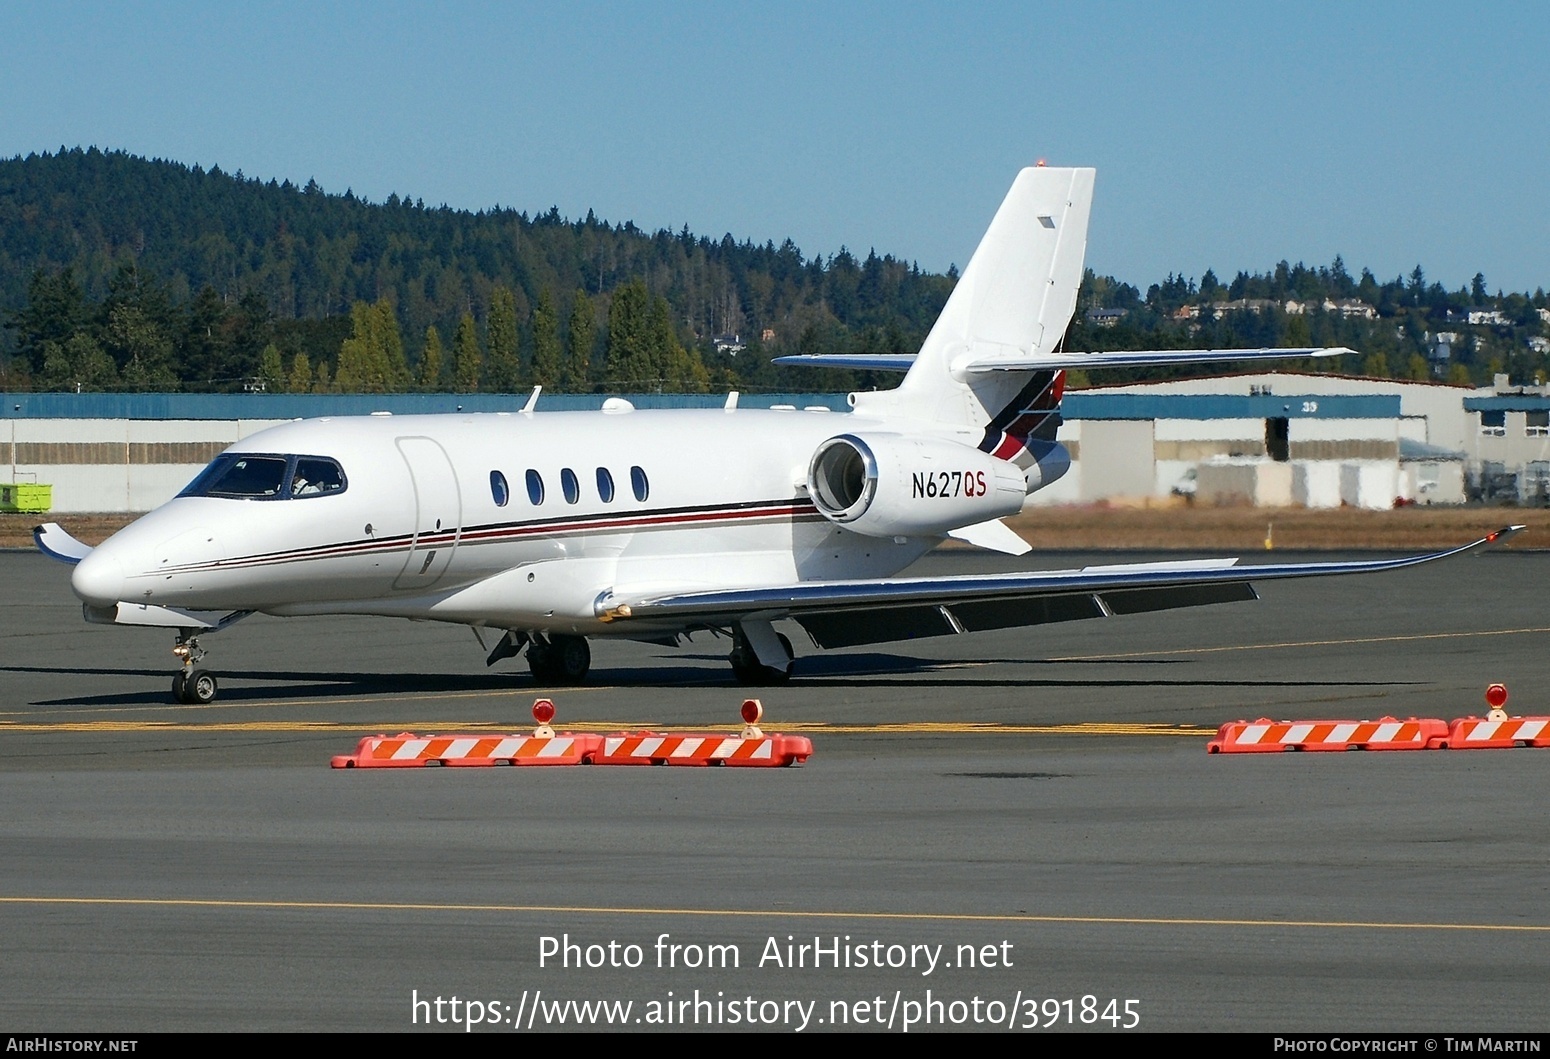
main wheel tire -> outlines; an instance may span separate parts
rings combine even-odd
[[[793,649],[789,638],[782,634],[776,634],[786,653],[788,659],[784,667],[763,666],[751,648],[744,643],[738,643],[728,657],[736,681],[745,686],[770,686],[784,684],[790,680],[794,666]]]
[[[535,640],[527,647],[527,659],[532,677],[540,683],[553,683],[556,679],[555,668],[553,658],[554,652],[548,644]]]
[[[567,684],[578,684],[584,681],[590,669],[590,647],[585,637],[577,635],[559,635],[551,637],[551,651],[554,675],[553,679],[557,682]]]
[[[173,677],[171,688],[174,702],[187,705],[188,701],[185,697],[186,693],[186,672],[180,671]]]

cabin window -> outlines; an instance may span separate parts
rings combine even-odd
[[[497,507],[506,507],[509,501],[509,489],[507,481],[503,473],[497,470],[491,470],[489,477],[492,497]]]
[[[542,505],[544,498],[544,485],[539,472],[530,468],[526,473],[526,486],[531,503],[535,506]]]
[[[632,466],[630,473],[632,491],[637,501],[644,503],[649,495],[649,485],[645,471],[639,466]]]
[[[560,473],[562,489],[566,502],[570,504],[578,503],[580,496],[579,481],[574,471],[568,468],[563,468]]]
[[[614,497],[615,488],[611,473],[605,468],[599,467],[596,472],[596,483],[599,496],[603,503],[611,503]]]

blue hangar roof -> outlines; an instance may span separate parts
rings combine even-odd
[[[1068,420],[1194,420],[1296,418],[1341,419],[1398,419],[1401,413],[1401,400],[1398,394],[1368,395],[1231,395],[1107,393],[1091,391],[1068,392],[1062,401],[1061,416]]]

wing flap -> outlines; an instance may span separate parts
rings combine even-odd
[[[818,646],[825,649],[910,640],[953,634],[958,632],[940,606],[919,606],[885,609],[867,613],[799,614],[794,617]]]

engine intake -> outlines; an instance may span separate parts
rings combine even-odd
[[[950,441],[894,435],[862,436],[844,433],[820,443],[810,462],[807,481],[810,498],[825,518],[856,532],[877,537],[943,535],[951,530],[1016,513],[1023,504],[1029,484],[1019,468],[966,445]]]

